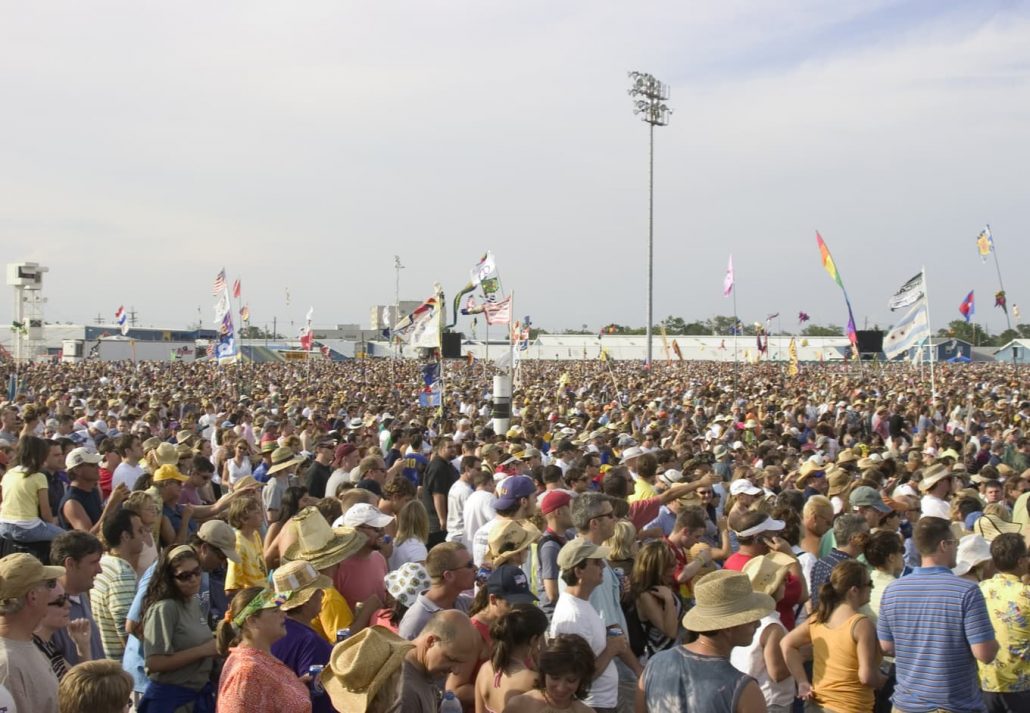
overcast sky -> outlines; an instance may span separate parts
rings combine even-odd
[[[320,1],[284,2],[4,2],[0,6],[0,240],[4,262],[32,260],[47,264],[47,320],[85,322],[133,305],[144,325],[177,326],[213,317],[211,284],[220,267],[241,280],[254,325],[301,323],[310,305],[317,326],[368,321],[369,305],[394,301],[393,254],[402,256],[401,299],[424,299],[438,280],[452,296],[484,250],[494,251],[505,290],[515,291],[516,313],[549,330],[609,323],[643,325],[646,316],[647,128],[632,112],[627,70],[648,71],[671,86],[672,122],[655,133],[655,320],[676,314],[690,321],[733,312],[721,290],[728,254],[735,256],[738,314],[749,323],[779,311],[786,330],[803,309],[818,323],[845,323],[844,299],[821,267],[814,232],[820,230],[841,270],[859,325],[892,322],[885,300],[925,263],[934,328],[960,317],[956,306],[975,288],[977,319],[995,332],[1004,328],[993,261],[982,265],[975,248],[976,233],[990,222],[1010,296],[1030,322],[1030,194],[1030,8],[1019,2],[597,2]],[[0,320],[10,321],[10,291],[0,302]]]

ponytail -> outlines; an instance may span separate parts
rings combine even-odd
[[[249,587],[238,592],[234,597],[222,620],[218,622],[215,633],[217,651],[223,657],[228,655],[229,649],[238,645],[242,639],[243,625],[236,626],[233,621],[247,605],[264,590],[260,587]]]
[[[546,631],[549,623],[546,616],[542,610],[532,604],[518,604],[490,626],[490,634],[494,644],[491,662],[495,673],[501,673],[510,666],[515,650],[530,643],[533,638],[543,635]]]
[[[838,606],[845,602],[847,594],[852,587],[862,587],[866,585],[869,576],[868,571],[864,565],[856,560],[850,559],[839,563],[834,567],[829,578],[819,589],[819,599],[812,621],[825,624]]]

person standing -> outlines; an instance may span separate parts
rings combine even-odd
[[[492,473],[484,472],[480,466],[473,474],[471,483],[473,487],[473,491],[465,502],[463,513],[464,526],[462,543],[470,546],[477,531],[488,521],[494,518],[496,514],[494,504],[497,498],[494,492],[496,484]]]
[[[91,631],[90,637],[91,659],[103,659],[104,654],[100,633],[93,614],[89,593],[93,587],[96,576],[101,572],[100,560],[104,551],[103,545],[97,537],[85,532],[74,530],[62,534],[51,543],[50,561],[64,567],[64,573],[59,579],[70,603],[69,617],[73,621],[82,619],[88,621]],[[61,652],[70,667],[80,662],[77,643],[66,630],[59,630],[54,635],[52,641]]]
[[[983,707],[974,662],[991,663],[997,655],[999,648],[982,593],[977,584],[957,577],[951,570],[956,565],[958,540],[954,537],[947,519],[924,515],[916,524],[913,535],[923,566],[889,584],[881,600],[877,631],[880,646],[884,653],[895,657],[897,682],[892,700],[896,710],[905,713],[942,709],[950,711],[981,711]]]
[[[128,635],[126,629],[127,615],[135,595],[137,584],[137,577],[134,565],[142,549],[144,541],[143,525],[139,515],[123,508],[105,522],[103,534],[108,550],[100,559],[101,572],[95,579],[91,600],[100,632],[105,656],[118,661],[122,660]]]
[[[138,462],[144,456],[140,437],[132,434],[125,434],[118,437],[115,442],[115,449],[121,458],[121,462],[112,473],[111,486],[112,490],[121,484],[130,490],[133,489],[138,478],[145,472]]]
[[[629,650],[628,638],[611,623],[607,629],[606,623],[590,602],[594,590],[603,585],[609,552],[607,547],[597,545],[585,538],[576,538],[565,544],[558,555],[557,561],[565,587],[556,604],[548,633],[552,638],[561,634],[578,634],[587,641],[595,657],[595,677],[590,688],[590,695],[583,701],[598,713],[614,713],[618,703],[619,675],[614,662],[615,658]]]
[[[657,654],[649,659],[637,688],[636,713],[764,713],[767,709],[761,688],[755,679],[737,670],[729,661],[733,648],[750,645],[761,620],[774,611],[774,599],[767,594],[753,591],[749,578],[740,572],[721,570],[703,576],[696,584],[694,590],[696,604],[683,618],[684,628],[698,635],[695,641]]]
[[[447,498],[447,506],[446,541],[455,541],[465,544],[464,539],[465,523],[464,512],[466,502],[474,491],[472,480],[475,473],[480,470],[479,465],[479,459],[474,456],[464,456],[461,460],[461,470],[459,478],[450,488]]]
[[[1027,544],[1019,533],[1006,533],[996,537],[991,544],[990,549],[996,572],[995,576],[979,584],[987,604],[988,612],[999,642],[999,653],[992,663],[978,663],[980,683],[988,713],[1004,713],[1010,711],[1030,711],[1030,605],[1030,589],[1025,582],[1030,566]]]
[[[81,446],[69,452],[65,460],[66,471],[72,483],[58,505],[58,522],[63,528],[81,530],[96,535],[100,533],[105,518],[115,511],[130,493],[130,489],[121,484],[115,487],[105,504],[102,504],[98,483],[100,476],[97,466],[100,456]]]
[[[332,474],[331,465],[334,459],[335,446],[333,441],[325,440],[318,443],[315,447],[315,457],[305,473],[304,482],[311,497],[318,499],[326,497],[326,486]],[[336,493],[329,493],[330,498]]]
[[[437,612],[454,609],[464,613],[468,612],[472,603],[472,598],[462,593],[472,589],[475,582],[476,567],[467,549],[459,543],[442,543],[432,548],[427,557],[425,568],[431,582],[427,590],[419,594],[398,625],[398,634],[409,640],[413,640],[420,635],[426,624]]]
[[[64,567],[44,566],[32,555],[25,553],[15,553],[0,559],[0,655],[0,684],[10,692],[17,710],[33,713],[58,713],[58,680],[47,659],[33,641],[33,632],[45,616],[51,600],[51,592],[57,585],[57,579],[64,574]]]
[[[430,533],[427,545],[430,549],[435,545],[445,541],[448,509],[448,495],[451,487],[459,477],[459,473],[450,462],[453,457],[454,443],[450,437],[442,436],[435,442],[434,455],[425,472],[421,492],[421,498],[430,519]]]

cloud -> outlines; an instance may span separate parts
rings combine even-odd
[[[120,303],[133,304],[147,324],[178,325],[191,321],[219,267],[242,276],[255,322],[301,318],[309,303],[324,322],[365,322],[370,304],[393,301],[393,254],[403,256],[402,297],[420,300],[439,279],[451,293],[463,284],[468,267],[487,247],[496,252],[505,286],[517,292],[518,311],[545,327],[644,322],[647,220],[647,129],[631,112],[626,70],[649,70],[672,87],[673,122],[656,131],[655,224],[656,257],[655,318],[678,314],[690,320],[730,311],[719,290],[727,253],[735,253],[741,316],[805,309],[818,322],[842,323],[843,303],[819,265],[813,231],[820,229],[838,260],[859,321],[890,322],[885,302],[892,288],[926,264],[938,325],[969,290],[993,293],[996,277],[975,257],[974,235],[989,220],[1006,264],[1020,265],[1030,257],[1022,173],[1030,153],[1023,129],[1029,112],[1030,18],[1024,9],[997,3],[643,3],[531,2],[505,5],[462,2],[176,4],[22,5],[10,10],[0,33],[0,78],[10,110],[1,118],[0,235],[7,257],[48,263],[48,317],[81,321]],[[1021,301],[1013,272],[1010,301]],[[999,328],[1001,313],[982,316]]]

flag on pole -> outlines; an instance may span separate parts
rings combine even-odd
[[[119,325],[123,336],[128,334],[129,328],[127,321],[127,316],[123,306],[119,306],[115,313],[115,317],[118,325]]]
[[[797,346],[795,338],[791,338],[788,349],[789,361],[788,374],[793,377],[798,375],[799,371]]]
[[[1001,307],[1007,315],[1007,309],[1006,294],[1004,290],[1001,290],[996,293],[995,298],[995,307]]]
[[[883,349],[885,356],[889,359],[893,359],[898,356],[917,346],[930,336],[930,330],[925,299],[917,301],[904,316],[892,328],[884,338]]]
[[[972,315],[975,314],[974,295],[974,291],[971,290],[959,306],[958,309],[963,316],[966,322],[969,323]]]
[[[232,293],[233,298],[240,299],[241,291],[241,284],[240,279],[236,279],[233,284]]]
[[[922,272],[921,272],[902,285],[888,303],[889,308],[893,311],[913,304],[924,296],[925,292]]]
[[[225,269],[223,268],[216,277],[213,284],[212,293],[213,296],[219,296],[226,290],[226,278]]]
[[[852,346],[857,346],[857,333],[853,313],[848,296],[839,272],[825,242],[818,231],[816,231],[817,243],[821,256],[823,266],[826,271],[841,289],[844,296],[848,312],[847,335]]]
[[[983,263],[986,263],[988,257],[993,249],[993,238],[988,224],[978,235],[976,241],[979,254]]]
[[[249,305],[245,305],[240,308],[240,312],[241,320],[245,322],[249,322],[250,318]]]
[[[306,351],[311,351],[313,344],[313,331],[312,326],[313,306],[308,308],[309,309],[306,315],[305,322],[305,327],[300,337],[300,344],[302,349]]]
[[[440,310],[435,296],[427,299],[418,307],[398,322],[391,331],[391,335],[399,342],[408,346],[440,349]]]
[[[1020,313],[1020,309],[1018,305],[1014,303],[1012,307],[1012,315],[1015,319],[1019,319],[1021,315]]]
[[[672,339],[672,351],[677,357],[679,361],[683,361],[684,358],[682,353],[681,348],[676,339]]]
[[[474,287],[480,285],[482,281],[495,275],[496,271],[495,259],[491,251],[487,251],[470,271],[470,281]]]
[[[729,257],[727,270],[724,278],[723,291],[724,296],[728,296],[731,294],[734,284],[734,275],[732,257],[732,253]]]
[[[483,309],[486,319],[487,324],[492,325],[508,323],[511,319],[511,296],[510,296],[496,303],[488,302],[483,305]]]

